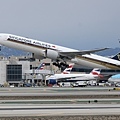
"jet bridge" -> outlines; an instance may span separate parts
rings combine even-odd
[[[46,76],[54,74],[53,71],[49,70],[37,70],[31,69],[33,70],[26,70],[23,76],[23,80],[26,82],[30,82],[31,80],[32,84],[36,82],[34,81],[38,81],[41,82],[42,86],[43,84],[46,85]],[[44,82],[43,83],[43,81],[44,81]]]

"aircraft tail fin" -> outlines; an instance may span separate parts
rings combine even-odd
[[[43,70],[44,66],[45,66],[45,63],[41,63],[36,70]]]
[[[60,74],[70,74],[71,71],[74,65],[75,64],[69,64],[69,66]]]
[[[118,53],[112,57],[110,58],[117,60],[119,60],[120,62],[120,52]]]
[[[102,77],[104,76],[100,74],[101,70],[102,69],[97,68],[95,68],[89,73],[93,75],[98,75],[98,77]]]

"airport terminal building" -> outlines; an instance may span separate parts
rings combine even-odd
[[[0,85],[11,85],[13,84],[17,86],[22,85],[24,84],[22,83],[34,83],[40,86],[42,81],[46,79],[44,78],[48,75],[49,75],[53,74],[57,72],[57,73],[61,73],[61,70],[58,70],[60,69],[52,65],[52,63],[50,59],[44,59],[40,61],[38,59],[34,60],[28,59],[27,57],[23,56],[18,57],[14,56],[13,56],[6,58],[2,56],[0,56]],[[91,72],[92,69],[88,68],[81,68],[80,66],[76,65],[75,65],[72,70],[72,73],[87,73]],[[101,73],[104,74],[115,74],[120,73],[120,70],[102,70]],[[36,70],[40,63],[41,63],[44,62],[45,64],[44,70]],[[106,79],[108,78],[103,78]]]
[[[44,75],[52,74],[51,67],[50,69],[50,64],[49,60],[44,60],[44,62],[46,62],[45,70],[37,70],[36,72],[36,68],[39,66],[40,62],[38,60],[34,61],[31,61],[26,58],[22,57],[16,57],[14,56],[7,58],[1,56],[0,59],[0,83],[1,85],[8,84],[17,84],[15,85],[21,84],[25,82],[29,83],[32,82],[36,82],[36,83],[42,80],[43,78],[42,74],[43,75]]]

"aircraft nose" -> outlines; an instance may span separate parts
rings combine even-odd
[[[1,41],[3,37],[0,33],[0,39]]]
[[[0,44],[3,45],[4,45],[4,41],[7,40],[7,36],[4,34],[0,34]]]
[[[108,80],[110,83],[111,79],[111,78],[109,78]]]

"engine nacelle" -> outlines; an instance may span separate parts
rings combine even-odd
[[[36,54],[32,53],[32,58],[38,59],[42,60],[40,59],[44,59],[44,56],[39,54]]]
[[[57,60],[60,56],[58,52],[54,50],[47,49],[45,52],[45,57],[47,57],[54,60]]]

